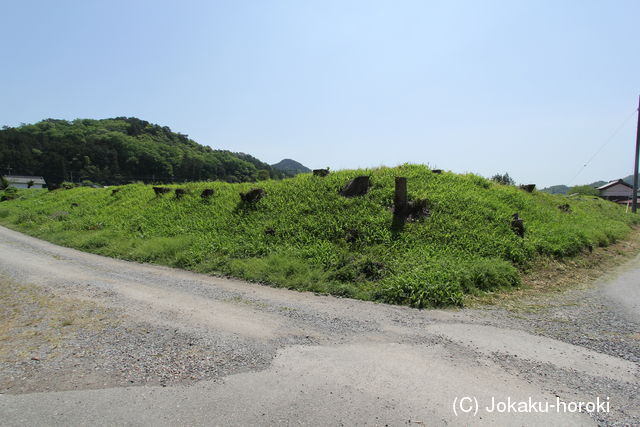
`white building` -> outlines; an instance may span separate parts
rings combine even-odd
[[[21,188],[47,188],[46,182],[43,177],[39,176],[24,176],[10,175],[6,175],[2,178],[6,179],[10,187]]]

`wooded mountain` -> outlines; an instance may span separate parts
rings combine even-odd
[[[298,162],[294,160],[290,159],[284,159],[279,162],[270,166],[273,168],[291,175],[295,175],[301,173],[307,173],[312,171],[310,169]]]
[[[65,180],[79,182],[84,180],[109,185],[137,181],[167,183],[171,182],[213,180],[219,179],[229,182],[242,182],[284,177],[288,175],[247,154],[218,150],[198,144],[186,135],[174,132],[170,129],[136,118],[118,117],[103,120],[79,119],[72,121],[47,119],[37,123],[15,127],[3,127],[0,131],[0,170],[4,173],[44,176],[48,183],[59,183]]]

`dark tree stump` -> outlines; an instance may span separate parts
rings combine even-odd
[[[520,237],[523,238],[525,233],[525,230],[524,223],[523,219],[519,217],[518,213],[514,213],[512,217],[511,226],[512,230]]]
[[[247,204],[255,205],[262,197],[266,194],[264,189],[260,188],[254,188],[244,193],[240,193],[241,201]]]
[[[431,213],[427,199],[419,199],[414,201],[410,201],[407,206],[406,215],[407,220],[412,221],[417,221],[424,218],[428,218],[431,214]]]
[[[416,221],[430,216],[430,211],[428,205],[428,201],[425,199],[421,199],[412,201],[408,201],[407,186],[407,179],[403,177],[395,177],[395,185],[394,206],[393,211],[394,215],[392,225],[392,230],[398,232],[403,229],[405,222],[410,221]]]
[[[153,187],[154,192],[157,197],[158,197],[164,194],[171,192],[171,189],[167,187]]]
[[[535,190],[536,186],[535,184],[527,184],[525,185],[520,185],[520,189],[521,189],[529,193],[531,193]]]
[[[313,172],[313,176],[326,177],[328,174],[329,176],[329,169],[314,169]]]
[[[395,180],[394,206],[394,215],[405,215],[408,207],[407,182],[407,178],[403,177],[396,177]]]
[[[439,169],[434,169],[433,168],[432,173],[437,174],[442,174],[443,170]]]
[[[176,189],[175,190],[175,197],[178,199],[180,199],[187,194],[188,194],[188,191],[186,189],[178,188]]]
[[[362,196],[368,193],[370,186],[370,176],[359,176],[348,182],[339,193],[341,195],[348,198]]]
[[[215,192],[213,189],[207,189],[203,190],[200,196],[204,199],[207,199],[213,196]]]
[[[121,189],[117,188],[118,189],[112,189],[111,194],[111,196],[113,196],[118,193]]]
[[[563,212],[567,213],[571,213],[572,212],[571,208],[569,204],[563,204],[558,206],[558,208]]]

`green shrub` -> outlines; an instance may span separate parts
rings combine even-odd
[[[12,187],[6,187],[0,197],[0,202],[3,201],[13,200],[17,198],[18,198],[18,192],[16,188]]]
[[[382,291],[378,296],[386,302],[396,304],[409,305],[416,308],[450,306],[462,306],[464,298],[460,285],[446,281],[433,281],[429,274],[424,274],[413,272],[395,276],[387,281]]]
[[[456,276],[462,288],[466,293],[470,293],[476,290],[488,291],[498,288],[514,287],[520,285],[520,277],[517,269],[509,263],[500,259],[477,259],[466,263],[460,263]]]
[[[87,250],[93,250],[105,247],[109,245],[109,239],[107,236],[99,235],[88,235],[87,238],[83,239],[76,244],[78,247]]]
[[[37,216],[34,212],[30,211],[23,211],[18,214],[16,219],[16,223],[21,224],[33,223],[37,220]]]

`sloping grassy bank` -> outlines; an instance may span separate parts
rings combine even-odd
[[[138,261],[158,263],[208,273],[219,273],[291,288],[418,306],[460,305],[464,294],[519,285],[521,272],[529,261],[538,257],[573,257],[590,246],[603,246],[627,237],[636,218],[615,204],[589,197],[578,199],[536,192],[531,194],[514,187],[498,185],[476,175],[434,174],[425,166],[405,165],[397,168],[336,172],[322,179],[307,174],[281,181],[267,181],[256,184],[192,183],[173,187],[185,188],[192,193],[178,200],[172,193],[156,198],[150,185],[134,184],[104,189],[81,188],[53,191],[23,190],[18,199],[0,203],[0,223],[46,240],[100,254]],[[402,231],[391,228],[394,181],[395,176],[407,176],[410,199],[428,199],[432,216],[421,221],[406,224]],[[337,191],[350,179],[363,173],[371,176],[372,188],[366,196],[344,199]],[[253,187],[265,188],[266,196],[253,208],[241,205],[238,193]],[[524,220],[526,235],[521,239],[511,228],[511,217],[516,211]],[[215,189],[215,195],[206,201],[199,195],[205,187]],[[570,204],[570,212],[563,212],[558,205]],[[112,195],[112,188],[121,189]]]

